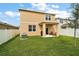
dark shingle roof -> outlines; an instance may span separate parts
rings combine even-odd
[[[9,27],[17,28],[18,30],[19,27],[6,23],[0,21],[0,25],[11,26]]]
[[[19,11],[24,11],[33,12],[37,13],[48,14],[54,15],[56,14],[50,13],[43,12],[31,10],[23,9],[19,9]]]

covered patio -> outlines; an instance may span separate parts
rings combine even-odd
[[[38,25],[40,25],[41,32],[41,36],[46,37],[48,37],[59,36],[58,31],[58,23],[56,22],[42,22]]]

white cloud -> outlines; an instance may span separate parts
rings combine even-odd
[[[10,23],[6,21],[7,20],[0,19],[0,22],[6,23]]]
[[[15,19],[20,21],[20,18],[18,17]]]
[[[31,3],[32,6],[37,6],[39,4],[37,3]]]
[[[67,12],[69,11],[64,11],[58,10],[50,9],[47,11],[46,12],[50,13],[54,14],[52,13],[56,14],[56,19],[58,17],[62,18],[66,18],[70,17],[71,13]]]
[[[59,6],[57,5],[52,5],[53,8],[59,8]]]
[[[59,12],[56,16],[56,17],[65,18],[69,18],[71,15],[71,13],[69,13],[66,11],[59,11]]]
[[[57,5],[51,4],[53,5],[49,5],[45,3],[32,3],[31,6],[32,4],[32,9],[36,8],[37,9],[43,11],[47,10],[52,7],[53,8],[59,8],[59,6]],[[50,8],[50,6],[51,6],[51,7]]]
[[[15,12],[16,16],[20,16],[20,13],[19,12]]]
[[[9,11],[5,11],[4,14],[10,17],[16,17],[20,15],[19,12]]]
[[[19,4],[20,7],[24,7],[24,5],[23,4]]]
[[[31,4],[33,8],[37,8],[38,10],[43,11],[45,10],[47,6],[46,3],[33,3]]]
[[[0,16],[2,13],[3,12],[0,12]]]
[[[67,18],[70,17],[70,13],[68,11],[64,11],[64,10],[62,11],[62,10],[54,9],[54,8],[59,8],[59,6],[57,5],[52,4],[52,5],[48,5],[46,3],[33,3],[33,4],[31,4],[32,5],[32,9],[34,9],[34,10],[36,9],[41,11],[48,12],[48,13],[56,14],[56,19],[57,17],[60,17],[60,18]],[[50,7],[50,6],[52,6]],[[51,8],[52,7],[52,8]]]
[[[8,22],[4,20],[4,21],[1,22],[7,23],[8,23]]]
[[[15,16],[13,12],[11,11],[7,11],[4,13],[8,16],[14,17]]]

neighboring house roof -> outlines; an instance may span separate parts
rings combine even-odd
[[[57,18],[55,19],[60,23],[65,24],[63,23],[67,24],[65,23],[71,23],[69,22],[74,20],[69,19]]]
[[[56,14],[50,13],[43,12],[37,11],[30,10],[24,9],[19,9],[19,11],[26,11],[31,12],[38,13],[47,14],[54,15]]]
[[[66,24],[62,24],[61,27],[68,27],[70,25]]]
[[[8,27],[12,27],[9,29],[13,28],[11,29],[18,29],[20,27],[15,26],[2,22],[0,22],[0,25],[4,25],[5,27],[7,26]],[[7,29],[8,28],[6,28],[6,29]]]

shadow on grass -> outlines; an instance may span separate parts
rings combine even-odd
[[[17,37],[19,36],[19,34],[17,35],[6,42],[5,42],[1,45],[0,46],[0,54],[1,56],[5,56],[6,55],[7,56],[9,52],[9,46],[8,48],[7,44],[12,41]],[[7,48],[7,49],[6,50],[6,48]]]

